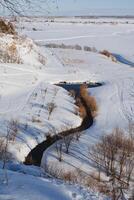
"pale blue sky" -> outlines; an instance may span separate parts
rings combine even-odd
[[[93,8],[93,9],[96,8],[131,8],[133,7],[134,9],[134,0],[57,0],[58,4],[59,2],[60,7],[62,7],[64,9],[73,9],[71,8],[75,9],[76,7],[80,9]]]
[[[30,7],[26,6],[24,6],[25,13],[23,14],[28,15],[48,15],[49,12],[49,15],[73,15],[71,16],[78,15],[133,15],[134,17],[134,0],[31,0],[32,4],[31,3]],[[0,7],[0,11],[1,15],[3,13],[7,14],[8,13],[4,8],[4,11],[2,7]],[[21,0],[19,1],[22,2]]]
[[[102,12],[108,10],[110,10],[118,14],[118,11],[125,12],[126,12],[126,14],[134,14],[133,12],[134,10],[134,0],[57,0],[59,6],[59,10],[62,14],[62,12],[69,13],[74,12],[78,13],[79,11],[81,14],[85,12],[86,13],[88,13],[88,11],[92,13],[92,11],[95,12]]]

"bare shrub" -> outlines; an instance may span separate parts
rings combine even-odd
[[[81,132],[76,132],[75,135],[76,140],[79,141],[81,134]]]
[[[99,191],[105,194],[109,194],[109,186],[107,186],[107,183],[103,182],[98,182],[94,173],[91,175],[86,174],[85,172],[79,169],[80,168],[73,170],[72,168],[70,171],[66,171],[66,170],[58,166],[57,163],[51,162],[45,167],[45,171],[50,175],[53,177],[61,179],[65,181],[66,182],[72,183],[74,184],[78,183],[85,186]]]
[[[10,132],[9,136],[9,140],[13,141],[14,142],[18,133],[18,128],[19,124],[17,120],[11,120],[8,126],[8,128]]]
[[[71,134],[67,136],[63,136],[63,141],[65,145],[67,155],[69,153],[69,149],[72,142],[74,138],[74,136],[75,135]]]
[[[4,138],[0,138],[0,160],[3,160],[5,149],[5,143]]]
[[[125,135],[123,131],[117,128],[110,134],[102,137],[100,142],[95,145],[90,149],[89,154],[92,160],[96,166],[100,175],[100,172],[106,173],[104,174],[109,177],[109,182],[111,186],[113,195],[112,198],[116,200],[118,195],[122,198],[123,198],[124,193],[123,191],[129,188],[129,186],[132,176],[134,169],[134,156],[133,158],[134,152],[134,140],[130,135],[126,136]]]
[[[100,54],[105,55],[107,57],[111,57],[111,53],[109,51],[105,50],[101,51],[100,50]]]
[[[94,47],[92,47],[92,52],[96,53],[97,51],[98,50]]]
[[[58,48],[65,49],[69,49],[82,50],[82,47],[81,46],[76,44],[77,45],[67,45],[62,43],[62,44],[49,43],[49,44],[44,45],[48,48]]]
[[[50,162],[46,167],[45,171],[51,175],[52,176],[56,178],[58,178],[64,180],[66,182],[73,183],[77,183],[78,181],[78,174],[77,170],[67,171],[66,171],[62,168],[57,165],[56,163]]]
[[[46,64],[46,60],[44,56],[39,53],[38,55],[38,59],[41,64],[44,65]]]
[[[106,50],[102,50],[104,51],[100,51],[100,55],[101,54],[109,58],[112,58],[110,59],[114,62],[117,62],[116,58],[114,57],[116,56],[111,55],[113,54]]]
[[[88,46],[84,46],[84,51],[88,51],[91,52],[92,50],[92,48]]]
[[[57,106],[56,105],[54,102],[51,102],[47,104],[48,116],[48,120],[49,120],[52,113]]]
[[[79,45],[75,45],[75,50],[82,50],[82,47]]]
[[[63,152],[62,151],[63,145],[62,141],[60,142],[56,141],[55,143],[55,147],[57,154],[59,162],[61,162],[63,159]]]
[[[76,171],[71,171],[67,172],[63,172],[61,175],[61,178],[66,182],[73,183],[77,183],[77,179],[78,179]]]
[[[62,175],[63,171],[61,168],[57,167],[57,165],[56,164],[51,162],[52,163],[50,163],[45,167],[45,171],[50,175],[53,177],[57,178],[61,178],[61,173]]]

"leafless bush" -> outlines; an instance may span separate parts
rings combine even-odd
[[[105,57],[110,57],[111,55],[111,53],[109,51],[105,50],[101,51],[100,50],[100,54],[107,56]]]
[[[63,150],[62,152],[63,145],[62,141],[60,142],[56,141],[55,143],[55,147],[57,154],[59,162],[61,162],[63,159]]]
[[[54,102],[51,102],[47,104],[48,116],[48,120],[49,120],[52,113],[57,106],[56,105]]]
[[[110,59],[114,62],[117,62],[116,58],[112,55],[113,54],[106,50],[102,50],[104,51],[100,51],[100,55],[101,54],[109,58],[112,58]]]
[[[92,48],[88,46],[84,46],[84,51],[88,51],[91,52],[92,50]]]
[[[56,178],[61,178],[61,173],[62,175],[63,171],[61,168],[57,167],[58,166],[54,163],[50,163],[46,166],[45,171],[51,175],[52,176]]]
[[[7,126],[7,131],[5,136],[2,137],[4,138],[0,138],[0,153],[1,157],[0,158],[3,162],[3,168],[4,170],[6,166],[6,162],[10,159],[11,159],[11,156],[9,152],[8,151],[9,143],[11,140],[11,135],[13,134],[10,128],[10,126]]]
[[[75,135],[76,140],[79,141],[81,134],[81,132],[76,132]]]
[[[9,123],[8,127],[9,131],[9,140],[14,142],[18,133],[18,129],[19,123],[17,120],[11,120]]]
[[[46,60],[44,56],[39,53],[38,55],[38,59],[41,64],[44,65],[46,64]]]
[[[123,131],[119,129],[116,129],[110,134],[102,137],[100,142],[92,147],[89,152],[89,154],[91,158],[94,162],[97,168],[99,173],[99,178],[101,172],[105,173],[109,178],[109,183],[111,183],[112,192],[113,196],[112,197],[114,200],[117,199],[117,196],[123,197],[123,190],[125,190],[129,188],[129,184],[131,180],[133,171],[134,171],[134,140],[130,135],[126,136],[125,135]]]
[[[82,50],[82,47],[79,45],[75,45],[75,50]]]
[[[74,138],[74,136],[75,135],[71,134],[67,136],[63,136],[63,141],[65,145],[67,155],[69,153],[69,149],[72,142]]]
[[[96,53],[97,51],[98,50],[94,47],[92,47],[92,52]]]
[[[81,50],[82,50],[82,47],[79,45],[66,45],[62,43],[63,44],[59,44],[52,43],[44,45],[48,48],[55,48],[68,49]]]
[[[51,162],[53,163],[49,163],[49,166],[48,164],[45,171],[47,172],[52,176],[56,178],[58,178],[64,180],[66,182],[74,183],[78,183],[78,178],[79,180],[78,175],[78,171],[76,170],[69,171],[65,171],[65,170],[58,166],[56,165],[58,164]]]
[[[5,143],[4,138],[0,138],[0,160],[3,160],[4,155],[5,151]]]
[[[61,178],[66,182],[73,183],[77,183],[78,181],[77,182],[78,176],[77,178],[78,174],[75,172],[77,171],[71,171],[67,172],[64,172],[61,174]]]

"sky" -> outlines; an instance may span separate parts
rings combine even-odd
[[[117,14],[121,13],[134,15],[134,0],[57,0],[58,2],[59,12],[67,14],[71,13],[82,14],[87,13],[91,14],[96,13],[97,15],[97,12],[103,14],[103,12],[108,14],[109,12]]]
[[[134,0],[31,0],[32,4],[33,5],[27,6],[29,5],[25,6],[25,14],[33,15],[64,15],[68,16],[81,15],[133,15],[134,17]],[[1,14],[3,10],[2,10],[0,6],[0,12]],[[18,0],[19,2],[23,2],[22,0]],[[4,10],[4,12],[8,12],[6,11]],[[36,13],[35,11],[36,9]]]

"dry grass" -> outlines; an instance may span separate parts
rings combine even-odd
[[[0,33],[3,33],[15,35],[16,33],[15,29],[12,23],[10,22],[8,22],[2,19],[0,19]]]
[[[56,163],[51,162],[50,164],[46,166],[46,172],[53,177],[61,179],[65,181],[66,182],[76,184],[78,183],[79,184],[87,187],[88,188],[98,191],[104,194],[108,194],[109,196],[110,192],[109,187],[108,187],[106,182],[98,181],[97,176],[93,171],[92,175],[89,174],[89,175],[82,171],[83,170],[78,169],[67,171],[66,172],[63,168],[59,167],[58,166]]]
[[[19,56],[17,48],[17,39],[15,42],[15,40],[13,41],[9,44],[4,44],[0,45],[0,62],[3,63],[14,63],[21,64],[22,62]]]
[[[95,97],[91,96],[87,96],[89,97],[86,97],[86,102],[88,106],[88,108],[89,106],[93,117],[95,117],[97,114],[98,108]]]
[[[90,109],[93,117],[95,117],[97,113],[98,109],[98,107],[95,97],[89,95],[87,88],[87,86],[88,85],[84,84],[80,87],[80,94],[83,99],[84,99],[87,105]],[[84,111],[83,108],[80,108],[80,109],[84,115]]]
[[[86,116],[87,115],[85,107],[81,104],[79,107],[79,114],[82,119],[84,119]]]

